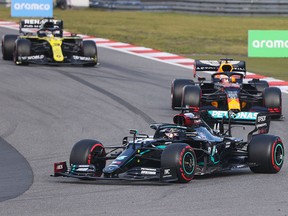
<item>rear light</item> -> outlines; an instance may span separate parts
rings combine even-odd
[[[268,108],[269,113],[281,113],[281,107],[279,108],[280,107],[276,108]]]

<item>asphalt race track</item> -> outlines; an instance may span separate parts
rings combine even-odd
[[[254,174],[248,169],[201,177],[197,177],[188,184],[160,184],[108,181],[83,181],[72,179],[50,177],[53,171],[53,163],[69,159],[70,151],[74,143],[85,138],[97,139],[107,146],[121,144],[123,136],[128,135],[129,129],[137,129],[141,132],[153,133],[148,124],[155,122],[171,122],[173,116],[177,112],[170,109],[170,85],[174,78],[192,78],[192,72],[187,69],[99,47],[100,66],[94,68],[46,66],[33,65],[27,66],[16,66],[12,62],[0,60],[0,172],[0,216],[20,216],[77,216],[81,215],[138,216],[206,215],[221,216],[225,215],[282,216],[288,215],[288,188],[287,179],[288,163],[286,159],[279,174]],[[286,120],[272,122],[269,133],[281,136],[287,151],[288,147],[287,119],[288,113],[287,107],[288,94],[283,94],[283,107]],[[16,31],[0,28],[0,36]],[[245,137],[249,130],[238,129],[239,136]]]

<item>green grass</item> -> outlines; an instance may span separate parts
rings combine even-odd
[[[198,59],[218,59],[222,57],[227,57],[239,60],[246,60],[247,64],[247,70],[252,72],[274,77],[279,79],[288,80],[288,73],[285,71],[288,66],[288,61],[283,58],[247,58],[247,34],[248,30],[255,30],[259,29],[264,30],[270,29],[275,30],[288,30],[288,17],[278,17],[220,16],[196,15],[185,13],[178,13],[121,11],[108,11],[93,9],[80,9],[60,10],[56,9],[54,12],[54,18],[63,19],[65,29],[72,32],[85,34],[109,39],[152,48],[185,56]],[[9,8],[0,7],[0,19],[19,21],[19,18],[11,18]]]

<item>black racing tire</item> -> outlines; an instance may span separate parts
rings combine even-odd
[[[83,65],[84,66],[92,67],[96,65],[98,60],[97,51],[97,46],[95,42],[91,40],[84,40],[86,41],[82,41],[82,54],[84,57],[88,57],[95,58],[96,60],[95,62]]]
[[[3,35],[2,38],[2,43],[1,41],[2,47],[2,56],[3,60],[13,60],[13,54],[14,50],[15,42],[18,37],[18,35]]]
[[[247,82],[249,83],[253,86],[255,87],[258,92],[263,92],[264,90],[265,89],[269,87],[269,83],[265,80],[252,80]]]
[[[194,107],[198,107],[200,106],[201,98],[201,94],[202,92],[200,87],[195,85],[186,85],[183,90],[182,103],[182,107],[187,107],[185,106]]]
[[[195,152],[194,151],[192,147],[184,143],[173,143],[175,144],[168,145],[164,150],[161,155],[161,168],[175,168],[177,175],[178,179],[177,182],[181,183],[185,183],[189,182],[193,179],[195,174],[197,161]]]
[[[21,38],[17,40],[16,41],[14,53],[14,55],[13,59],[15,64],[18,65],[26,65],[30,64],[28,62],[24,62],[18,61],[18,57],[21,56],[30,56],[31,54],[31,41],[26,39]]]
[[[194,81],[189,79],[174,79],[171,86],[171,106],[174,111],[176,108],[177,107],[181,107],[182,103],[182,98],[183,90],[184,86],[189,85],[195,85]]]
[[[264,106],[268,108],[276,108],[280,110],[280,113],[277,113],[277,115],[273,115],[272,118],[277,119],[281,118],[282,116],[282,93],[280,89],[276,87],[268,87],[270,88],[265,88],[263,94],[263,98]]]
[[[101,176],[103,172],[103,169],[106,165],[106,160],[102,158],[106,156],[106,154],[105,149],[102,143],[96,140],[85,139],[78,142],[74,145],[70,154],[70,166],[71,164],[78,165],[88,165],[92,164],[95,166],[96,170],[96,175],[94,176]]]
[[[254,136],[248,145],[248,159],[250,166],[250,170],[255,173],[276,173],[280,171],[284,161],[284,147],[282,142],[280,138],[276,136],[272,135],[264,134],[260,134],[262,135],[258,135]]]
[[[264,90],[263,95],[264,103],[265,107],[270,108],[281,108],[282,104],[282,94],[280,89],[276,87],[269,87]]]

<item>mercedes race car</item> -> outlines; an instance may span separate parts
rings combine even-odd
[[[20,21],[19,28],[20,35],[15,35],[7,34],[2,37],[2,55],[4,60],[13,60],[16,65],[27,65],[31,63],[36,64],[56,64],[60,65],[67,64],[90,66],[95,66],[97,63],[97,50],[96,43],[91,40],[84,40],[75,34],[68,36],[63,36],[63,21],[50,18],[46,18],[42,19],[25,19]]]
[[[243,80],[246,75],[246,67],[244,61],[233,61],[233,59],[221,59],[220,61],[212,60],[195,60],[194,71],[194,77],[196,77],[198,71],[208,71],[213,72],[211,76],[211,81],[206,81],[205,78],[198,77],[198,82],[195,82],[191,79],[177,79],[173,80],[171,88],[172,109],[177,110],[178,107],[187,106],[199,110],[209,110],[210,115],[216,118],[220,119],[224,116],[227,116],[229,110],[234,111],[238,121],[253,122],[259,112],[265,112],[271,114],[275,118],[282,119],[282,94],[280,89],[276,87],[270,87],[267,81],[257,79],[253,79],[244,84]]]
[[[78,142],[74,145],[70,154],[70,160],[68,166],[66,161],[54,163],[54,177],[70,177],[85,180],[127,180],[171,182],[177,182],[186,183],[191,181],[195,175],[203,175],[211,173],[240,168],[249,167],[252,172],[257,173],[275,173],[279,172],[283,164],[284,158],[284,147],[280,137],[268,134],[270,119],[266,114],[258,114],[255,123],[255,129],[250,132],[246,142],[242,139],[233,137],[231,133],[231,124],[228,124],[229,127],[224,129],[228,125],[216,120],[212,123],[218,127],[211,127],[211,122],[207,123],[209,116],[202,114],[184,111],[173,118],[173,123],[167,123],[151,124],[151,128],[155,130],[154,136],[150,136],[146,134],[139,134],[137,130],[130,130],[130,135],[123,138],[122,144],[114,146],[104,146],[100,141],[89,139],[85,139]]]

